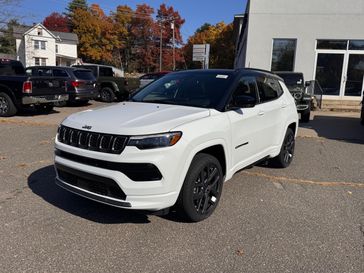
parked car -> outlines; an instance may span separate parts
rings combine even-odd
[[[282,78],[294,98],[296,102],[296,106],[298,111],[301,115],[301,122],[309,122],[310,120],[311,105],[313,100],[311,95],[305,92],[306,88],[304,77],[303,73],[291,72],[276,72],[276,74]]]
[[[298,124],[298,116],[294,100],[281,78],[268,72],[247,69],[239,70],[197,70],[172,73],[149,85],[131,97],[130,101],[104,108],[74,114],[64,120],[60,126],[55,141],[55,166],[57,174],[56,183],[67,190],[96,201],[118,207],[130,209],[157,210],[168,208],[176,204],[183,213],[192,221],[201,221],[212,214],[219,202],[224,182],[231,179],[235,172],[262,160],[269,159],[273,165],[284,168],[289,166],[294,156],[295,140]]]
[[[79,68],[68,67],[50,66],[34,66],[26,68],[26,74],[29,76],[47,77],[62,78],[66,83],[66,88],[69,95],[69,100],[68,102],[72,103],[76,102],[84,104],[87,104],[89,100],[97,98],[98,94],[96,83],[96,79],[90,70]]]
[[[25,70],[21,62],[13,60],[4,59],[0,59],[0,117],[6,117],[15,115],[19,110],[30,107],[34,107],[38,110],[46,113],[52,111],[55,102],[68,101],[68,95],[65,88],[65,82],[63,78],[55,77],[49,77],[29,76],[25,74]]]
[[[144,75],[139,78],[140,80],[140,88],[141,88],[164,76],[171,72],[168,71],[161,71],[163,72],[149,73]]]
[[[111,102],[115,100],[122,101],[128,98],[130,93],[139,87],[140,83],[139,79],[135,78],[129,78],[115,77],[113,67],[104,65],[92,64],[84,64],[82,65],[74,65],[73,67],[83,68],[91,70],[96,78],[99,89],[100,99],[105,102]]]

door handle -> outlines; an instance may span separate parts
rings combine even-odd
[[[258,114],[260,116],[262,116],[266,113],[264,111],[260,111]]]

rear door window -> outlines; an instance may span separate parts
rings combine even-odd
[[[262,102],[262,103],[274,100],[281,96],[283,93],[283,91],[278,81],[274,79],[265,77],[261,77],[257,79],[257,83],[259,92],[260,102]]]
[[[76,70],[73,72],[76,78],[81,80],[85,80],[94,81],[95,79],[95,78],[92,72],[88,70]]]
[[[100,76],[109,77],[113,77],[114,73],[113,75],[113,71],[112,68],[108,67],[104,67],[100,66],[99,69],[99,76],[102,77]]]

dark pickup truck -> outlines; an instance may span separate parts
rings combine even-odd
[[[45,113],[52,111],[55,102],[60,102],[68,100],[68,96],[66,88],[66,83],[63,78],[51,77],[34,77],[26,75],[25,70],[21,62],[12,60],[0,59],[0,117],[6,117],[15,115],[20,110],[26,108],[33,107]]]
[[[137,78],[131,78],[115,77],[115,75],[112,66],[93,64],[83,64],[81,65],[74,65],[73,67],[83,68],[91,70],[97,80],[99,91],[101,101],[106,102],[111,102],[115,100],[121,101],[126,100],[133,91],[139,88],[140,84],[140,80]]]

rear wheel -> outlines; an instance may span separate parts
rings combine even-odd
[[[281,149],[279,155],[271,160],[272,165],[279,168],[284,168],[288,167],[291,163],[293,159],[295,147],[295,135],[292,129],[288,127]]]
[[[103,87],[100,92],[100,97],[101,101],[111,103],[109,102],[113,102],[115,99],[115,95],[112,89],[108,87]]]
[[[7,117],[15,115],[17,113],[17,109],[14,103],[10,97],[6,93],[0,92],[0,116],[3,117]]]
[[[223,184],[223,175],[221,166],[218,160],[214,157],[210,155],[201,153],[197,155],[192,162],[189,170],[187,174],[178,200],[178,204],[187,218],[191,221],[196,222],[204,220],[210,216],[218,205],[221,195]]]

